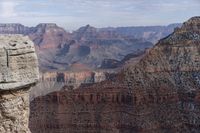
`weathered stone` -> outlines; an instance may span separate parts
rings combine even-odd
[[[35,52],[34,45],[29,39],[28,37],[25,37],[21,35],[1,35],[0,38],[0,84],[0,91],[3,90],[11,90],[21,88],[25,86],[33,84],[37,81],[39,76],[37,58]]]
[[[30,131],[28,127],[29,115],[29,94],[28,94],[30,87],[34,85],[38,81],[39,77],[38,64],[33,43],[28,39],[30,38],[20,35],[0,35],[0,133],[29,133]]]

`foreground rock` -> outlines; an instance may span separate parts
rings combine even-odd
[[[29,98],[28,94],[30,87],[34,85],[38,81],[39,75],[38,68],[38,64],[33,43],[26,37],[19,35],[1,35],[0,38],[0,133],[29,133],[28,123],[29,113]]]
[[[135,63],[128,66],[120,73],[116,79],[88,86],[85,86],[75,90],[68,90],[65,88],[61,91],[48,94],[48,95],[36,98],[31,104],[30,128],[33,133],[53,133],[57,132],[62,133],[142,133],[200,133],[200,90],[200,17],[195,17],[184,23],[180,29],[176,29],[174,33],[164,39],[160,40],[154,48],[148,51],[142,59],[136,64]]]

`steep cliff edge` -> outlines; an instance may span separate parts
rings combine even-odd
[[[175,32],[169,36],[159,41],[157,45],[152,49],[148,53],[137,65],[131,66],[127,69],[123,71],[125,81],[124,84],[128,87],[130,91],[133,95],[136,101],[136,105],[135,109],[139,111],[136,113],[141,115],[143,111],[147,114],[142,114],[142,119],[139,119],[135,124],[141,131],[148,132],[176,132],[187,133],[192,132],[196,133],[200,131],[199,124],[200,126],[199,115],[199,101],[200,91],[199,93],[200,85],[200,21],[200,17],[194,17],[189,20],[183,24],[181,28],[175,30]],[[143,110],[142,112],[141,107]]]
[[[200,22],[199,17],[194,17],[189,20],[183,24],[182,28],[176,29],[174,33],[167,37],[159,41],[157,45],[153,49],[149,50],[145,57],[136,65],[133,67],[130,65],[128,69],[127,69],[122,72],[126,75],[125,78],[128,82],[129,79],[133,80],[130,82],[135,88],[138,83],[140,88],[144,88],[151,85],[150,82],[156,82],[160,86],[159,82],[163,83],[162,79],[168,80],[168,83],[172,83],[174,87],[188,90],[194,88],[192,89],[197,89],[199,84],[198,84],[197,80],[200,69],[200,26],[199,28]],[[191,82],[197,82],[196,86],[191,87]],[[143,80],[146,83],[142,83]],[[156,75],[155,77],[151,75]]]
[[[79,132],[94,133],[130,133],[196,133],[200,132],[200,122],[199,118],[200,102],[200,23],[200,17],[194,17],[184,23],[182,27],[178,29],[175,29],[174,33],[161,40],[150,50],[145,55],[137,64],[131,64],[122,70],[114,80],[110,80],[88,86],[83,86],[78,89],[69,91],[66,87],[61,91],[51,93],[45,96],[36,98],[31,104],[30,128],[34,133],[45,132],[51,133],[56,132],[64,133],[66,132],[75,133]],[[44,120],[38,122],[41,118]]]
[[[31,86],[35,85],[39,78],[38,64],[37,59],[35,52],[34,45],[28,38],[21,35],[0,35],[0,132],[3,133],[30,133],[28,126],[29,120],[28,122],[29,114],[29,97],[28,93]]]

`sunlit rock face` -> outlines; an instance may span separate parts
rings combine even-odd
[[[54,72],[50,72],[40,73],[40,80],[38,84],[30,91],[30,99],[32,100],[36,97],[45,95],[51,92],[57,91],[61,90],[63,86],[69,86],[73,89],[75,89],[79,87],[80,85],[85,84],[90,84],[100,82],[110,78],[110,73],[115,73],[112,71],[101,70],[95,71],[90,70],[86,70],[84,71],[72,71]]]
[[[120,64],[116,63],[112,64],[112,62],[105,63],[104,60],[112,60],[119,61],[123,59],[128,53],[137,54],[146,49],[153,47],[153,44],[165,36],[170,34],[173,31],[174,27],[178,27],[182,24],[171,24],[168,26],[152,26],[136,27],[100,28],[96,28],[89,25],[81,27],[81,28],[71,33],[67,32],[62,28],[53,23],[41,23],[34,27],[27,27],[23,25],[17,23],[1,24],[0,22],[0,34],[19,34],[28,35],[34,43],[36,47],[40,66],[40,71],[56,71],[71,70],[74,64],[81,64],[89,68],[113,68],[118,66]],[[80,66],[79,69],[83,69]]]
[[[74,90],[69,90],[68,88],[43,96],[37,98],[31,102],[31,107],[30,128],[33,133],[37,133],[41,132],[48,133],[52,133],[56,132],[63,133],[67,132],[74,133],[130,133],[200,133],[200,116],[199,112],[200,108],[200,40],[200,17],[194,17],[184,23],[182,27],[177,29],[169,36],[161,40],[138,61],[137,64],[127,66],[112,80],[105,81],[100,83],[87,86],[82,86],[78,89]]]
[[[131,92],[136,98],[139,104],[138,108],[142,107],[145,114],[141,116],[145,119],[140,119],[135,124],[141,131],[150,132],[178,132],[185,133],[192,132],[196,133],[200,131],[199,124],[200,126],[199,116],[198,112],[200,108],[199,103],[199,98],[200,94],[199,92],[200,86],[199,82],[200,70],[200,38],[197,37],[200,35],[200,30],[199,26],[200,22],[199,17],[193,17],[189,21],[185,22],[181,28],[175,30],[175,32],[169,36],[159,41],[159,43],[152,49],[148,53],[137,65],[126,70],[124,70],[125,78],[125,83],[131,91]],[[141,115],[142,109],[137,112]],[[137,120],[140,117],[136,117]]]
[[[29,117],[29,97],[28,93],[31,86],[35,85],[39,78],[38,64],[37,59],[35,52],[34,45],[28,38],[21,35],[0,35],[0,133],[29,133],[30,131],[28,127]]]

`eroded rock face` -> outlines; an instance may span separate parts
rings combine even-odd
[[[30,132],[28,127],[29,119],[29,99],[28,90],[31,88],[27,87],[29,88],[23,88],[23,90],[17,91],[10,91],[3,93],[5,92],[0,92],[0,132],[3,133],[12,133],[16,132],[23,133],[28,133]]]
[[[74,133],[82,132],[89,133],[170,133],[196,133],[200,132],[200,119],[199,121],[200,100],[200,38],[199,40],[200,30],[199,26],[200,22],[200,17],[195,17],[184,23],[181,29],[176,29],[174,33],[164,39],[160,40],[158,44],[145,55],[137,64],[131,65],[122,71],[114,81],[107,81],[90,86],[86,86],[73,91],[65,90],[49,94],[45,96],[36,98],[31,104],[30,128],[34,133],[45,132],[51,133],[56,132],[63,133],[67,132]]]
[[[30,93],[30,98],[31,100],[35,98],[36,97],[45,95],[51,92],[62,90],[63,86],[71,86],[72,89],[76,89],[77,88],[81,85],[91,84],[96,83],[112,78],[112,75],[117,73],[117,70],[98,70],[94,71],[88,70],[84,70],[86,71],[72,71],[54,72],[50,72],[40,73],[40,82],[34,87],[33,88]]]
[[[29,133],[28,123],[29,115],[29,99],[28,90],[38,81],[39,77],[38,64],[33,43],[26,37],[19,35],[1,35],[0,38],[0,133]]]
[[[18,87],[21,87],[33,84],[34,83],[38,80],[39,75],[38,74],[38,67],[37,58],[35,52],[34,44],[27,38],[29,37],[25,37],[18,35],[1,35],[0,38],[0,60],[1,58],[0,65],[0,72],[1,70],[0,77],[0,90],[18,89]]]
[[[173,31],[174,27],[178,27],[182,24],[172,24],[168,26],[159,26],[137,27],[130,27],[108,28],[96,28],[89,25],[80,28],[72,33],[67,32],[62,28],[52,23],[42,23],[34,27],[27,27],[20,24],[0,24],[0,34],[21,34],[28,35],[35,44],[39,58],[40,70],[44,72],[45,71],[60,71],[71,70],[74,63],[82,64],[90,68],[95,68],[95,69],[100,67],[104,59],[120,60],[124,58],[125,55],[132,53],[138,53],[139,51],[143,51],[147,48],[151,48],[155,42],[156,42],[161,38],[169,34]],[[109,66],[101,67],[104,68],[113,67],[113,64],[108,62],[110,64],[105,64]],[[114,63],[115,68],[117,63]]]
[[[200,24],[199,17],[194,17],[188,21],[183,24],[182,28],[176,29],[174,33],[167,37],[159,41],[159,43],[151,50],[148,53],[136,66],[132,67],[123,71],[125,79],[125,83],[131,91],[131,92],[136,98],[138,102],[138,106],[135,107],[135,109],[141,109],[136,113],[143,116],[141,120],[140,118],[135,125],[144,132],[173,132],[188,133],[190,132],[197,133],[200,131],[199,124],[200,126],[199,116],[198,112],[200,108],[199,103],[199,90],[200,86],[199,82],[200,70],[200,39],[196,36],[200,36],[200,28],[197,26]],[[141,107],[145,113],[146,114],[142,114]],[[134,117],[138,119],[140,117]]]

